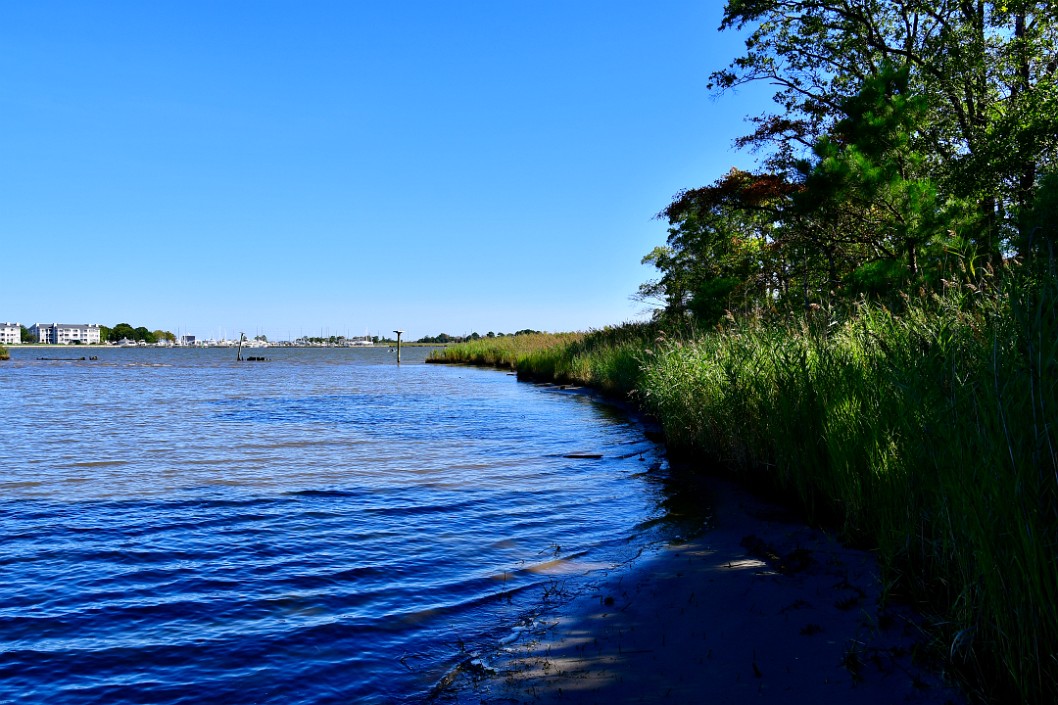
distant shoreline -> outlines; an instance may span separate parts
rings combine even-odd
[[[102,344],[55,344],[33,343],[20,343],[18,344],[3,344],[9,351],[26,348],[41,349],[145,349],[200,349],[237,348],[239,345],[223,346],[178,345],[166,346],[159,346],[152,344],[141,346],[126,346]],[[391,343],[377,343],[370,345],[359,345],[355,346],[341,345],[268,345],[267,348],[289,348],[304,349],[327,348],[341,349],[384,348],[396,348],[396,342]],[[401,341],[401,348],[415,347],[445,348],[450,344],[438,343],[431,343],[405,342]],[[244,345],[244,349],[254,349],[253,347]]]

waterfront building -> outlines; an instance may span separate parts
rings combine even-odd
[[[21,344],[21,325],[18,323],[5,322],[0,324],[0,344],[6,345]]]
[[[55,344],[70,344],[76,342],[83,344],[99,344],[101,339],[99,324],[61,324],[55,323],[49,324],[37,323],[30,329],[40,343]]]
[[[180,339],[180,345],[185,346],[192,347],[196,345],[196,336],[192,335],[182,335]]]

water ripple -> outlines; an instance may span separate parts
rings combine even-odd
[[[655,527],[662,513],[657,451],[632,424],[588,402],[519,383],[507,375],[468,369],[394,364],[385,351],[277,351],[271,363],[239,367],[222,351],[103,350],[97,363],[41,363],[19,356],[4,368],[0,463],[5,468],[0,505],[0,702],[75,705],[94,703],[277,703],[290,704],[417,702],[455,662],[533,609],[555,579],[572,580],[592,568],[617,564],[638,549],[636,526]],[[589,461],[564,456],[587,452],[603,458]],[[14,408],[11,400],[32,398],[34,403]]]

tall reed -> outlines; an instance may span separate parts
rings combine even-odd
[[[0,361],[7,360],[9,359],[9,353],[8,349],[4,346],[0,344]]]
[[[899,316],[883,308],[863,305],[854,316],[837,320],[824,312],[779,326],[736,325],[713,335],[667,345],[645,367],[641,398],[661,421],[673,446],[714,456],[736,473],[793,494],[812,518],[838,523],[848,537],[875,544],[893,584],[919,600],[939,619],[937,632],[956,661],[977,674],[974,680],[998,701],[1053,702],[1058,695],[1058,458],[1055,440],[1058,403],[1058,291],[1053,280],[1040,288],[1014,287],[1003,292],[953,285],[943,294],[910,306]]]
[[[626,395],[633,391],[640,377],[642,352],[650,343],[654,328],[648,325],[628,323],[583,333],[534,334],[482,339],[459,344],[432,352],[427,362],[441,362],[485,365],[517,370],[520,376],[557,382],[590,385],[610,394]]]
[[[876,547],[890,588],[916,601],[934,620],[933,634],[948,656],[970,675],[983,696],[996,702],[1058,703],[1058,286],[1058,279],[1009,277],[1003,284],[987,278],[972,284],[949,283],[941,293],[907,301],[899,314],[879,305],[860,304],[847,311],[818,310],[804,316],[768,321],[731,321],[719,329],[701,333],[673,324],[628,324],[591,332],[536,340],[502,340],[502,352],[444,351],[445,357],[512,366],[523,376],[586,384],[636,400],[662,423],[670,449],[794,499],[811,519],[838,527],[848,539]]]
[[[581,333],[563,333],[557,334],[535,333],[478,339],[461,343],[432,351],[426,362],[466,364],[497,367],[503,369],[518,369],[528,357],[540,352],[560,349],[584,337]]]

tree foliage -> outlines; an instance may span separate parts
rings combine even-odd
[[[736,143],[762,155],[759,173],[733,171],[707,187],[681,191],[660,215],[670,223],[668,242],[645,256],[661,275],[639,288],[640,299],[662,303],[666,310],[713,322],[727,309],[826,302],[841,296],[891,294],[942,280],[954,258],[1000,263],[1053,240],[1044,222],[1058,138],[1058,10],[1053,3],[884,0],[728,0],[721,28],[746,31],[745,53],[712,74],[711,86],[720,93],[749,82],[766,81],[776,86],[775,112],[752,118],[753,130]]]
[[[463,336],[455,336],[444,333],[434,336],[425,336],[414,342],[425,344],[441,344],[445,345],[477,340],[481,339],[482,337],[491,338],[537,334],[541,332],[530,329],[523,329],[514,333],[508,334],[501,332],[488,332],[484,337],[476,332]]]
[[[770,295],[785,284],[780,262],[774,258],[777,226],[783,210],[799,187],[780,176],[772,174],[756,174],[733,169],[710,186],[681,192],[659,216],[670,222],[668,245],[656,248],[644,258],[644,263],[651,263],[663,273],[661,277],[640,287],[640,299],[665,299],[670,309],[689,312],[704,320],[716,320],[736,301]]]
[[[965,660],[1008,702],[1055,702],[1058,676],[1053,624],[1040,622],[1035,604],[1048,604],[1055,587],[1047,570],[1055,558],[1053,475],[1039,470],[1053,464],[1052,424],[1041,401],[1054,389],[1055,293],[1058,283],[1058,3],[1021,0],[726,0],[722,28],[745,32],[745,53],[712,74],[712,87],[720,93],[752,81],[775,84],[774,112],[752,118],[752,130],[736,143],[761,155],[758,171],[731,171],[707,187],[679,191],[659,216],[669,222],[668,239],[643,259],[657,268],[660,276],[639,288],[640,298],[659,302],[680,323],[714,324],[728,311],[758,312],[836,306],[870,296],[886,307],[856,306],[857,312],[884,311],[900,334],[937,325],[934,342],[908,347],[914,375],[899,381],[921,399],[918,385],[943,392],[937,411],[974,399],[971,413],[962,415],[971,445],[1001,427],[999,455],[972,469],[964,459],[953,466],[976,498],[982,472],[1008,492],[999,503],[1042,519],[1016,551],[1017,574],[1039,590],[1018,602],[1011,571],[1000,571],[977,550],[966,551],[964,589],[955,600],[952,655],[978,640],[978,658]],[[1029,521],[1002,522],[991,516],[978,520],[972,511],[965,513],[1006,551]],[[968,321],[967,360],[983,362],[985,386],[953,372],[962,356],[950,331]],[[939,589],[953,583],[937,566],[963,537],[951,531],[925,552]],[[829,414],[847,403],[844,377],[837,396],[824,403],[813,386],[810,405]],[[918,359],[954,354],[938,377],[918,367]],[[1024,423],[1009,423],[1005,404],[1027,409]],[[1024,388],[1000,381],[1004,364],[1011,364]],[[813,315],[792,324],[815,335]],[[889,471],[889,459],[863,470],[872,475]],[[889,368],[894,346],[883,345],[882,367]],[[979,392],[997,395],[990,404],[977,401]],[[951,319],[930,320],[937,306]],[[997,412],[996,426],[982,419]],[[915,515],[923,527],[933,519]],[[1038,436],[1017,437],[1026,428]]]
[[[123,340],[153,344],[161,340],[175,340],[175,335],[162,331],[151,331],[143,326],[134,328],[129,324],[123,322],[109,328],[101,326],[101,338],[110,342],[119,342]],[[159,337],[156,333],[161,333],[163,337]]]

